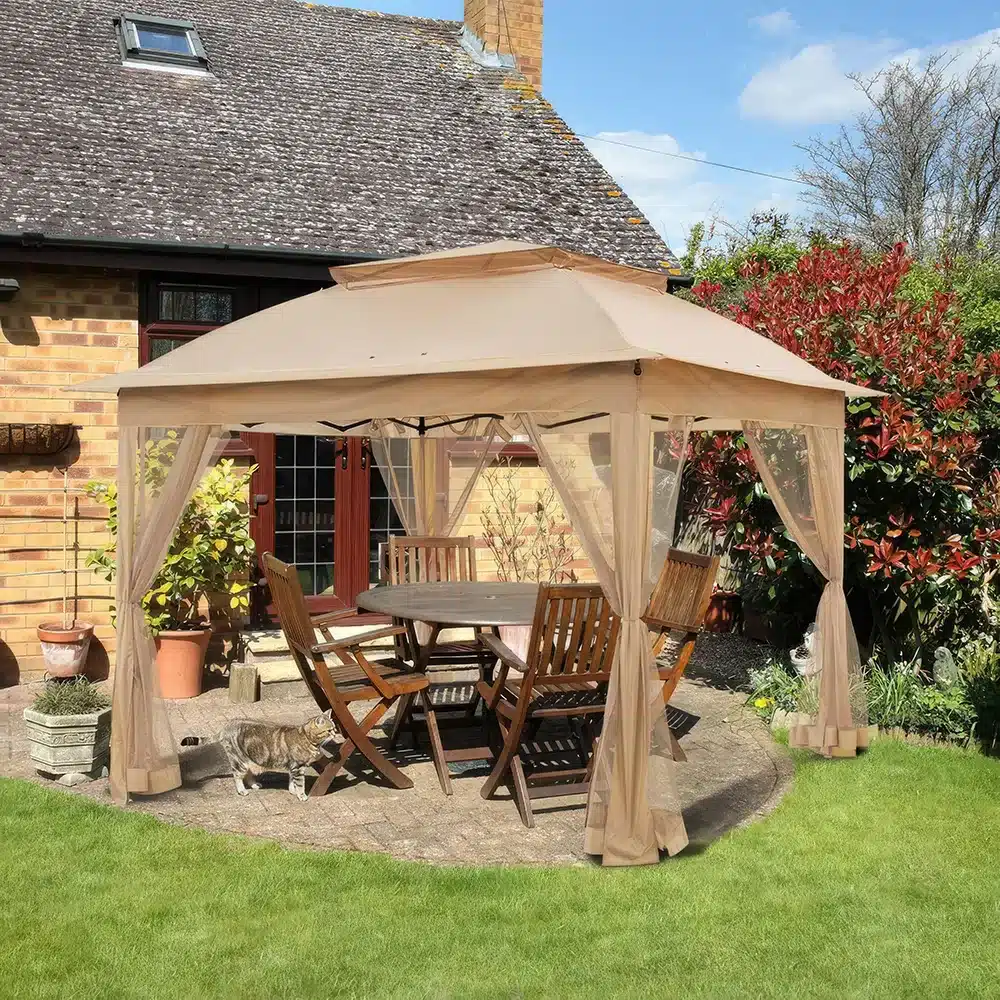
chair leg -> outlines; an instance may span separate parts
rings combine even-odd
[[[415,693],[409,693],[401,696],[397,703],[396,710],[388,742],[389,748],[394,748],[396,744],[401,730],[410,720],[413,702],[415,697]]]
[[[340,746],[336,755],[323,769],[309,790],[307,797],[320,797],[326,794],[333,781],[355,749],[353,742],[346,739]]]
[[[511,759],[512,792],[521,818],[524,825],[529,828],[533,828],[535,824],[527,784],[519,754],[515,753]]]
[[[498,714],[496,720],[502,741],[502,748],[491,772],[481,790],[481,795],[485,800],[493,797],[499,784],[503,781],[510,766],[511,760],[516,753],[518,748],[523,721],[519,719],[511,727],[507,726]]]
[[[428,689],[424,689],[421,693],[433,760],[443,792],[447,795],[451,795],[453,790],[439,730],[435,712]]]
[[[688,662],[694,650],[697,633],[689,635],[680,651],[672,671],[664,682],[662,693],[664,705],[668,704],[686,668]]]
[[[413,787],[413,781],[396,767],[376,748],[367,735],[368,731],[381,719],[392,704],[390,700],[384,699],[374,706],[359,724],[347,710],[337,718],[346,738],[337,757],[326,766],[309,792],[310,797],[317,797],[325,794],[336,775],[344,765],[350,754],[356,750],[364,756],[376,771],[399,790]]]

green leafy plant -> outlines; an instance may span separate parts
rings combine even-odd
[[[43,714],[55,716],[89,715],[100,711],[110,706],[110,701],[102,689],[95,686],[86,678],[80,677],[66,682],[50,681],[32,703],[32,709]]]
[[[249,533],[249,517],[246,497],[253,468],[238,470],[231,459],[224,459],[203,477],[183,513],[162,568],[142,602],[149,626],[154,632],[189,628],[202,625],[202,608],[223,600],[231,613],[244,614],[249,608],[250,595],[249,572],[255,548]],[[87,494],[107,506],[110,542],[88,556],[87,563],[109,582],[114,579],[118,520],[118,497],[116,484],[94,481],[87,484]],[[162,486],[177,446],[177,436],[171,431],[163,440],[148,443],[144,465],[146,489],[154,492]]]
[[[761,669],[752,669],[749,674],[751,693],[747,702],[762,719],[769,721],[776,710],[795,711],[799,705],[803,684],[801,677],[787,659],[771,657]]]
[[[962,306],[956,291],[931,288],[924,302],[901,290],[914,265],[902,244],[883,254],[867,255],[856,247],[815,245],[789,269],[776,268],[765,255],[731,254],[738,280],[706,270],[690,294],[708,308],[720,311],[838,378],[880,389],[886,397],[848,400],[846,438],[846,589],[862,644],[880,649],[887,662],[917,657],[927,665],[936,646],[958,647],[968,633],[997,626],[996,580],[1000,558],[1000,351],[964,335]],[[709,523],[721,548],[757,582],[756,592],[743,595],[748,608],[760,602],[773,617],[813,611],[820,587],[819,575],[787,534],[761,485],[744,439],[739,435],[693,435],[686,474],[685,503]]]
[[[977,736],[985,746],[995,750],[1000,743],[1000,649],[996,639],[986,636],[976,636],[961,649],[957,658],[968,699],[977,716]]]
[[[962,680],[944,687],[926,682],[913,661],[896,663],[885,669],[870,662],[866,676],[870,723],[884,729],[897,729],[943,741],[966,744],[972,741],[977,732],[977,713]]]
[[[899,663],[891,665],[888,669],[882,669],[870,661],[866,675],[868,699],[869,723],[884,728],[908,728],[915,712],[921,683],[912,663]]]

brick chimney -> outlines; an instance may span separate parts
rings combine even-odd
[[[519,70],[536,89],[541,89],[542,71],[543,0],[464,0],[464,22],[468,34],[474,36],[473,43],[484,57],[498,59],[501,64],[508,64],[511,57]]]

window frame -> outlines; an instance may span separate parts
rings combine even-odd
[[[125,12],[115,19],[123,63],[138,62],[151,65],[159,65],[209,71],[209,60],[194,22],[129,12]],[[140,27],[163,28],[185,31],[190,52],[184,54],[145,48],[141,45],[138,32]]]

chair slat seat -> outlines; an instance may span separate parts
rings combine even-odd
[[[528,717],[536,716],[604,712],[606,697],[605,685],[592,681],[579,681],[556,684],[534,684],[529,694]],[[508,680],[505,686],[505,693],[511,701],[504,699],[497,703],[497,710],[513,717],[521,691],[521,683]]]
[[[351,664],[331,665],[327,666],[329,673],[341,694],[348,696],[351,701],[379,697],[378,691],[372,687],[368,675],[358,666]],[[398,689],[400,693],[409,693],[422,690],[430,684],[426,675],[415,673],[407,662],[393,658],[389,660],[370,660],[369,664],[384,680],[392,682],[394,688]]]

